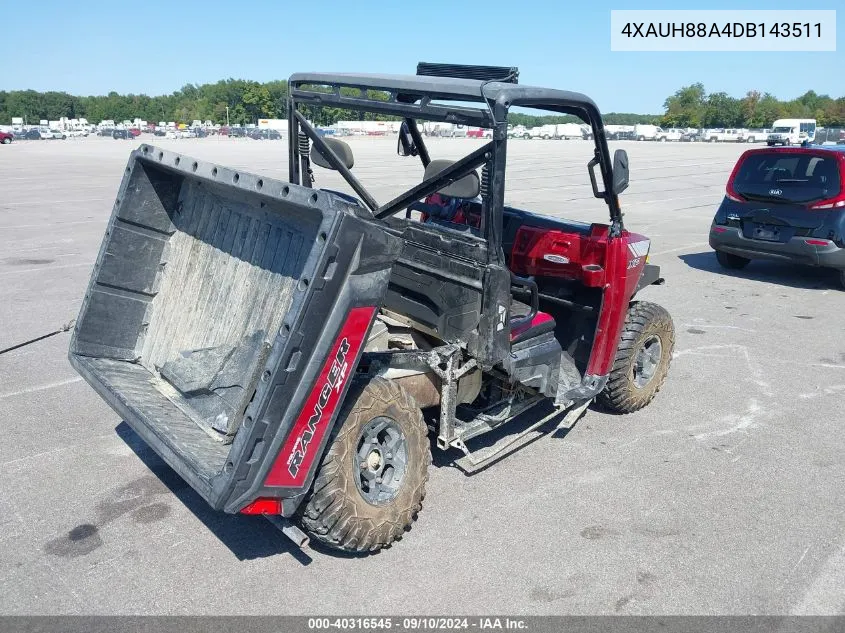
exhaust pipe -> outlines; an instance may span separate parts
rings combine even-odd
[[[279,515],[274,515],[264,514],[266,519],[277,528],[295,544],[300,548],[308,546],[310,541],[309,537],[300,529],[286,518]]]

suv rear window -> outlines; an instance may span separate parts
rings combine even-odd
[[[732,183],[735,191],[749,200],[781,201],[796,203],[806,203],[836,197],[840,192],[840,176],[838,163],[835,157],[810,153],[768,152],[760,152],[749,155],[741,165]]]

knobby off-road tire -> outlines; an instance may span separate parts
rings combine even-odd
[[[641,409],[651,402],[664,383],[668,372],[674,345],[674,326],[670,315],[662,306],[640,300],[629,306],[619,345],[606,387],[598,397],[599,404],[616,413],[630,413]]]
[[[410,395],[394,382],[379,377],[368,381],[353,383],[338,418],[336,431],[322,460],[311,491],[301,507],[300,523],[311,537],[334,548],[354,552],[372,552],[388,546],[401,537],[410,528],[422,506],[431,458],[427,429],[420,409]]]
[[[716,257],[719,264],[723,267],[729,269],[737,270],[745,268],[750,263],[750,259],[729,253],[716,250]]]

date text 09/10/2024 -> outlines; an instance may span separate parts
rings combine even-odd
[[[308,630],[388,630],[392,629],[403,630],[435,631],[440,630],[527,630],[527,624],[524,620],[516,618],[484,617],[467,618],[461,617],[405,617],[401,618],[379,617],[354,617],[350,618],[308,618]]]

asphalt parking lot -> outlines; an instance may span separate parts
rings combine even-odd
[[[591,411],[569,432],[546,436],[471,478],[441,459],[432,468],[425,505],[413,530],[391,549],[367,558],[342,557],[316,549],[298,551],[264,519],[214,514],[78,377],[65,359],[69,337],[65,332],[0,355],[0,416],[5,438],[0,451],[0,612],[18,614],[492,614],[845,614],[845,438],[840,427],[845,396],[845,295],[828,272],[757,261],[736,274],[720,270],[707,244],[708,227],[735,159],[747,146],[625,142],[631,161],[631,185],[621,198],[628,228],[652,238],[651,261],[660,265],[667,285],[647,289],[641,296],[666,306],[677,329],[675,357],[664,389],[645,411],[622,417]],[[55,331],[75,318],[133,141],[94,138],[18,143],[0,148],[0,350]],[[585,165],[592,145],[574,141],[513,141],[509,147],[508,201],[529,209],[579,219],[606,221],[606,208],[590,194]],[[152,140],[141,140],[269,177],[286,178],[287,151],[284,142],[217,139]],[[419,162],[395,156],[395,139],[352,139],[357,175],[381,202],[421,179]],[[433,141],[432,156],[457,158],[479,144],[476,140]],[[315,168],[318,186],[338,186],[338,177]]]

